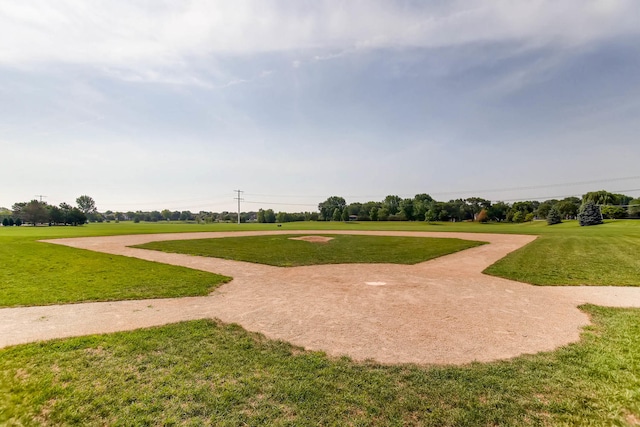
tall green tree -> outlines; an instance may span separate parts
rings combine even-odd
[[[336,209],[340,210],[340,215],[343,209],[344,210],[346,206],[346,202],[344,198],[337,196],[331,196],[326,200],[318,205],[318,209],[320,212],[320,216],[322,220],[327,221],[331,220]]]
[[[32,200],[24,206],[21,213],[21,217],[25,222],[30,223],[34,226],[39,223],[47,223],[49,220],[49,213],[46,202],[41,202],[37,200]]]
[[[389,195],[387,196],[386,196],[382,204],[389,214],[389,215],[393,215],[397,214],[400,209],[400,205],[402,201],[402,200],[399,196],[395,195]]]
[[[93,198],[87,195],[81,195],[76,200],[77,207],[86,215],[92,214],[97,212],[96,204]]]

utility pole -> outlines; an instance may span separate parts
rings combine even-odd
[[[35,195],[35,197],[38,197],[40,202],[41,204],[43,200],[41,199],[48,197],[44,195]]]
[[[238,202],[238,210],[237,223],[240,224],[241,203],[242,200],[245,200],[241,198],[241,193],[243,193],[243,191],[241,190],[234,190],[232,191],[237,192],[237,197],[233,198],[236,199]]]

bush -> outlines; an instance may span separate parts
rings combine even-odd
[[[477,221],[483,223],[488,222],[489,219],[488,214],[486,209],[482,209],[478,214],[476,218]]]
[[[525,221],[525,215],[524,213],[520,211],[516,211],[513,215],[511,219],[512,222],[517,223],[521,223]]]
[[[524,221],[526,222],[530,222],[534,220],[535,215],[532,213],[526,213]]]
[[[619,206],[607,205],[601,207],[601,212],[603,216],[609,219],[621,219],[626,218],[628,213],[626,209]]]
[[[8,218],[5,217],[2,221],[2,225],[6,227],[7,226],[9,226],[9,222]]]
[[[548,212],[547,215],[547,221],[548,225],[552,225],[561,223],[562,221],[561,215],[559,211],[556,207],[557,206],[552,206]]]
[[[602,216],[599,207],[594,203],[589,201],[581,206],[578,215],[578,219],[581,226],[586,226],[602,224]]]

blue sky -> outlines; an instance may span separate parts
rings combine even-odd
[[[82,193],[94,197],[100,210],[236,210],[233,189],[245,190],[243,210],[312,210],[330,195],[340,195],[351,201],[382,200],[387,193],[409,197],[425,191],[439,200],[475,196],[496,200],[542,199],[604,189],[640,196],[640,4],[636,1],[409,1],[106,1],[26,1],[0,3],[0,207],[46,194],[48,203],[72,202]]]

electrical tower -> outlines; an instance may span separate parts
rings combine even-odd
[[[241,193],[245,192],[241,190],[232,190],[237,193],[237,197],[233,198],[236,199],[238,202],[238,210],[237,223],[240,224],[241,203],[241,201],[245,200],[242,198],[241,197]]]
[[[43,200],[41,199],[48,197],[44,195],[35,195],[35,197],[38,197],[40,202],[41,204]]]

